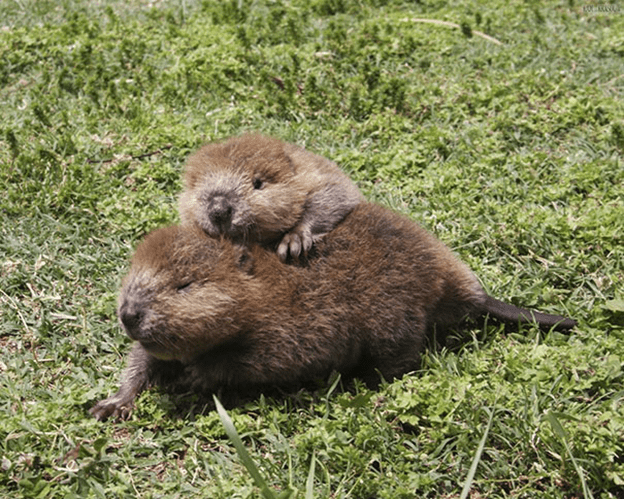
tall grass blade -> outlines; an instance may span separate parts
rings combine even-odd
[[[313,452],[311,460],[310,467],[306,483],[306,488],[305,499],[314,499],[314,482],[315,470],[316,458]]]
[[[587,485],[585,479],[583,469],[577,462],[568,443],[568,439],[565,430],[560,423],[556,415],[551,410],[545,415],[550,424],[554,432],[562,441],[566,450],[581,481],[583,492],[585,499],[593,499],[593,495]],[[560,414],[560,416],[566,416],[561,414]]]
[[[221,421],[230,440],[234,446],[243,464],[252,477],[257,486],[259,487],[265,499],[278,499],[274,491],[270,489],[245,447],[233,424],[231,419],[217,397],[213,395],[217,410]]]
[[[478,447],[472,463],[467,477],[460,496],[460,499],[466,499],[469,495],[472,484],[476,470],[482,454],[493,420],[494,411],[492,408],[486,429]]]

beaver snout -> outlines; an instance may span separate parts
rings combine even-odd
[[[132,340],[140,340],[140,328],[141,322],[144,316],[144,313],[142,309],[131,303],[126,300],[122,304],[119,309],[119,318],[125,329],[127,334]]]
[[[218,196],[211,200],[208,207],[208,214],[210,221],[217,230],[221,233],[227,233],[231,226],[234,213],[234,208],[228,199],[224,196]]]

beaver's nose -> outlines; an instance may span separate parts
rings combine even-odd
[[[230,225],[234,211],[232,206],[226,198],[222,197],[218,197],[213,200],[209,209],[210,210],[209,215],[211,222],[222,231]]]
[[[139,331],[141,322],[143,318],[144,314],[140,308],[125,301],[121,306],[119,310],[119,317],[129,337],[133,339],[139,339],[137,334]]]

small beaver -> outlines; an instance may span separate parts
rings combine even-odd
[[[490,314],[507,322],[536,322],[543,328],[569,329],[576,324],[570,319],[521,309],[489,297],[471,271],[441,242],[414,222],[377,205],[365,202],[360,204],[332,231],[316,244],[301,266],[284,265],[274,252],[261,246],[241,247],[225,239],[212,239],[196,226],[176,226],[155,230],[138,247],[120,293],[118,315],[127,335],[135,341],[119,392],[90,409],[97,419],[127,416],[137,394],[152,384],[172,385],[206,395],[220,388],[244,391],[249,388],[288,387],[325,377],[334,370],[349,376],[358,376],[374,386],[381,376],[388,380],[417,369],[426,332],[435,326],[452,326],[468,315]]]
[[[309,251],[313,244],[336,226],[363,198],[358,189],[334,162],[291,144],[260,135],[249,134],[222,142],[205,145],[189,158],[184,173],[185,188],[179,200],[179,211],[183,223],[196,223],[208,234],[213,237],[224,235],[237,242],[246,244],[257,242],[267,246],[279,242],[277,253],[283,262],[290,256],[296,259]]]

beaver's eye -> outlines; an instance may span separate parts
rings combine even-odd
[[[176,290],[180,293],[184,293],[188,292],[192,283],[193,282],[188,282],[181,285],[177,286]]]
[[[261,189],[263,187],[264,183],[260,178],[255,178],[253,181],[253,188],[257,190]]]

